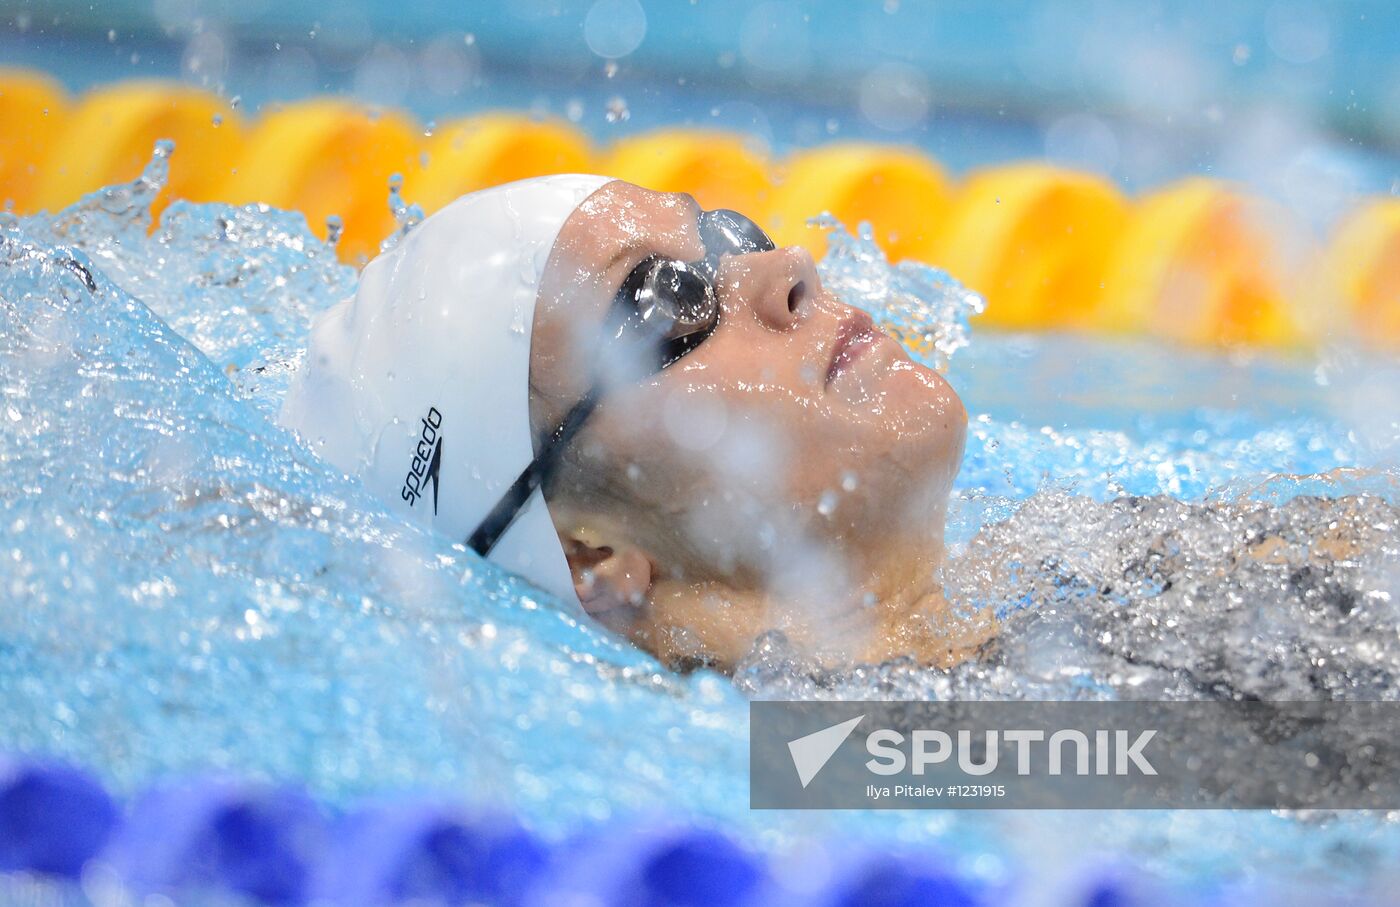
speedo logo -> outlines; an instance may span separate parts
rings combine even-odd
[[[425,490],[426,484],[431,481],[432,489],[433,513],[437,514],[443,440],[441,431],[442,415],[435,407],[430,407],[426,416],[421,419],[421,432],[416,444],[413,457],[401,491],[401,498],[414,506]]]

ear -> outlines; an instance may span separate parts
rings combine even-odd
[[[647,602],[654,575],[652,560],[640,549],[630,545],[607,545],[584,531],[571,532],[562,539],[577,595],[586,612],[596,619],[616,629],[624,628]]]

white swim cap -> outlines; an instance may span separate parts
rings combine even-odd
[[[403,512],[458,541],[466,539],[534,457],[528,388],[533,317],[542,274],[561,226],[581,202],[611,179],[588,175],[559,175],[526,180],[468,194],[423,221],[393,248],[366,265],[355,295],[319,315],[313,324],[305,364],[293,380],[281,412],[280,423],[299,432],[324,459],[363,480],[370,490]],[[577,603],[570,571],[541,492],[537,490],[489,556],[493,562],[528,579],[569,604]]]

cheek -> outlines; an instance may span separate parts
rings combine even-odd
[[[907,529],[920,532],[937,531],[946,508],[947,497],[962,460],[968,418],[959,397],[942,377],[913,363],[897,364],[885,378],[876,405],[812,426],[813,446],[830,454],[804,457],[806,496],[834,507],[833,519],[825,521],[852,533],[882,535]]]
[[[677,372],[611,401],[606,413],[600,410],[595,436],[601,453],[632,476],[632,522],[647,526],[653,545],[665,536],[678,557],[688,551],[702,564],[686,564],[698,572],[704,567],[723,575],[765,571],[777,549],[794,536],[794,520],[816,496],[804,492],[810,462],[823,457],[803,454],[803,443],[811,434],[803,416],[807,406],[782,394],[752,388],[744,382],[703,380],[706,371]]]
[[[684,562],[689,570],[726,574],[767,573],[781,553],[797,545],[865,533],[885,535],[914,520],[922,530],[939,518],[961,454],[966,417],[958,397],[942,378],[912,365],[891,372],[881,413],[858,410],[785,383],[765,381],[765,362],[754,356],[721,372],[716,360],[697,357],[646,384],[618,394],[599,409],[592,431],[601,457],[627,480],[628,522],[643,529],[656,555]]]

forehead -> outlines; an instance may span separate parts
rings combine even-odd
[[[533,321],[531,385],[542,397],[551,400],[574,400],[583,390],[580,377],[591,373],[599,327],[627,274],[649,255],[660,255],[686,261],[698,260],[705,255],[698,228],[699,207],[690,195],[654,192],[622,181],[612,181],[595,192],[570,215],[560,232],[544,269]],[[540,409],[541,418],[558,418],[563,415]]]
[[[700,208],[690,194],[657,192],[621,181],[612,181],[596,191],[571,214],[561,230],[555,244],[556,257],[567,257],[572,268],[600,274],[616,262],[632,257],[639,259],[651,252],[680,255],[695,252],[699,242],[697,223]]]

